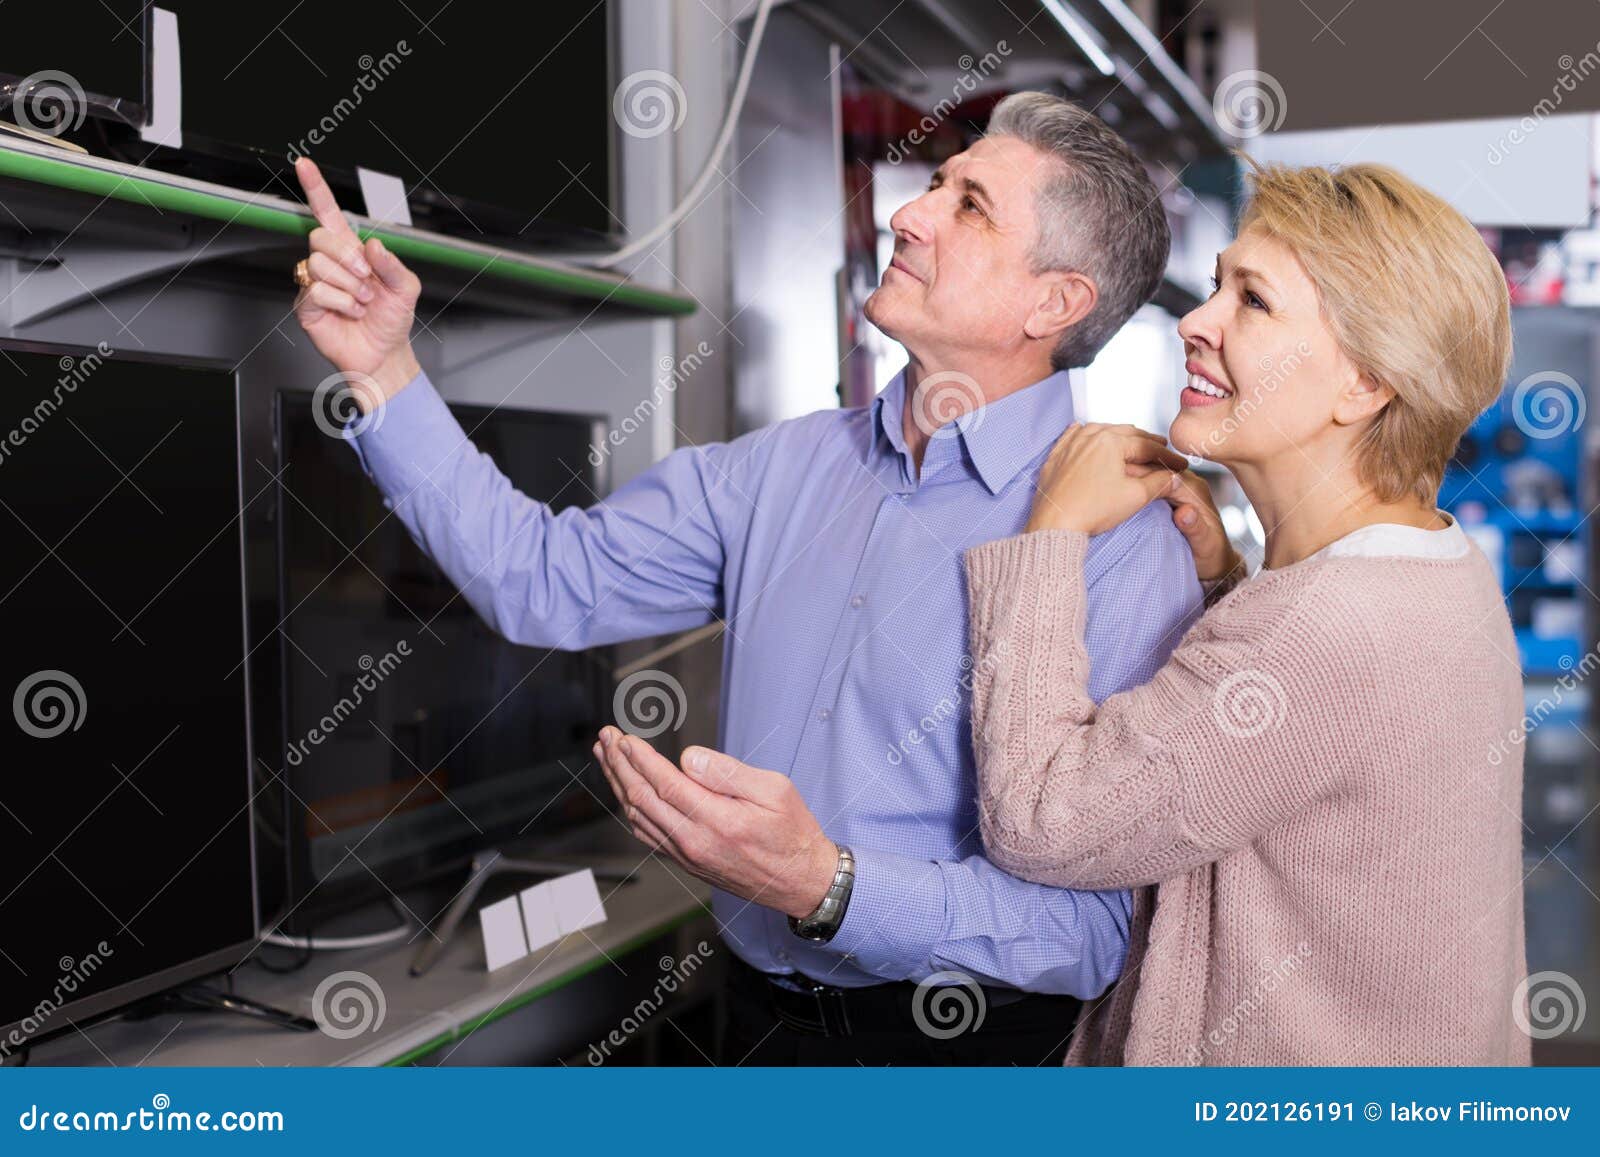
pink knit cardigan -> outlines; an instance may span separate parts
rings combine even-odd
[[[1530,1038],[1516,1026],[1526,971],[1521,861],[1522,691],[1513,633],[1491,567],[1475,547],[1460,559],[1322,558],[1265,573],[1229,594],[1195,624],[1150,684],[1092,703],[1084,641],[1086,535],[1044,530],[966,551],[973,653],[973,724],[982,835],[991,861],[1025,880],[1078,889],[1136,889],[1129,951],[1122,979],[1083,1011],[1067,1057],[1070,1063],[1263,1065],[1528,1064]]]

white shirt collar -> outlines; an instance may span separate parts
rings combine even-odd
[[[1454,517],[1443,511],[1436,511],[1448,524],[1444,529],[1432,530],[1399,524],[1385,523],[1374,524],[1357,529],[1316,552],[1306,560],[1345,557],[1410,557],[1436,559],[1451,559],[1463,556],[1470,549],[1470,541]]]

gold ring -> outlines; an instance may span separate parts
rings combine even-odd
[[[303,289],[311,286],[313,279],[309,271],[308,259],[301,259],[294,267],[293,275],[295,283]]]

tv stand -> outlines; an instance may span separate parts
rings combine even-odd
[[[226,1011],[253,1018],[296,1031],[309,1032],[318,1029],[315,1020],[251,999],[199,984],[186,984],[154,995],[136,1003],[122,1014],[124,1019],[137,1020],[176,1010]]]
[[[410,974],[415,977],[425,974],[436,962],[487,881],[495,876],[512,872],[552,878],[589,868],[597,878],[626,882],[633,876],[633,870],[554,861],[522,859],[507,857],[497,850],[491,849],[474,856],[469,867],[469,881],[452,902],[433,939],[423,943],[410,965]]]

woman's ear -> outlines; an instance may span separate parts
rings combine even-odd
[[[1080,322],[1092,312],[1097,301],[1097,288],[1094,282],[1084,274],[1072,272],[1052,276],[1044,283],[1045,293],[1024,322],[1024,331],[1029,338],[1054,340],[1067,329]]]
[[[1333,415],[1335,422],[1341,425],[1354,425],[1374,417],[1396,397],[1393,388],[1379,381],[1366,371],[1359,371],[1337,398]]]

